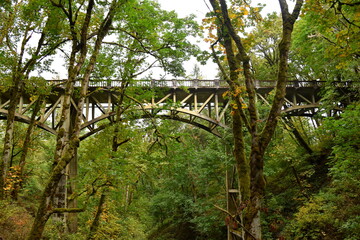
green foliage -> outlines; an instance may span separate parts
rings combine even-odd
[[[179,18],[174,11],[170,12],[161,9],[157,2],[145,0],[147,1],[132,1],[126,4],[117,12],[114,23],[114,30],[111,35],[115,40],[111,42],[105,41],[104,51],[100,54],[99,61],[96,67],[94,75],[97,78],[113,78],[129,80],[148,71],[154,67],[161,67],[164,71],[176,76],[184,76],[183,62],[190,59],[190,56],[196,56],[201,53],[198,46],[194,45],[188,40],[188,36],[198,36],[200,32],[199,27],[194,20],[194,16]]]
[[[304,201],[303,205],[298,207],[298,210],[291,222],[285,228],[284,234],[292,239],[359,239],[359,217],[360,212],[358,195],[360,191],[359,185],[360,181],[360,177],[359,173],[360,167],[359,151],[360,141],[359,134],[359,104],[357,103],[347,108],[340,118],[336,119],[332,118],[326,119],[321,127],[318,131],[322,139],[328,139],[322,143],[324,147],[332,149],[331,153],[328,157],[329,178],[331,177],[330,183],[323,187],[319,193],[315,193],[309,201]]]
[[[314,199],[309,201],[305,206],[301,207],[295,215],[295,217],[291,225],[288,226],[291,230],[291,233],[288,235],[293,239],[342,239],[338,232],[336,231],[334,218],[333,213],[336,207],[335,206],[331,206],[325,202],[326,200],[320,194]]]
[[[160,226],[166,225],[168,221],[174,223],[166,228],[169,228],[175,224],[179,227],[190,224],[191,228],[195,231],[199,239],[217,239],[224,235],[220,226],[224,225],[223,220],[223,216],[220,211],[215,208],[214,205],[224,206],[224,173],[229,160],[226,155],[225,150],[219,139],[191,129],[191,136],[187,129],[183,129],[183,133],[180,138],[181,144],[177,141],[172,141],[168,142],[168,152],[165,156],[161,156],[154,154],[150,156],[157,165],[153,174],[160,177],[155,186],[150,209],[156,221],[162,223]],[[165,121],[162,127],[166,127],[166,131],[175,132],[174,125],[171,128]]]
[[[252,32],[252,61],[255,74],[255,79],[260,80],[275,80],[276,78],[279,58],[278,53],[278,45],[280,41],[281,37],[281,17],[276,13],[272,13],[262,20]]]
[[[1,200],[0,203],[1,214],[0,215],[0,237],[4,239],[19,240],[25,239],[30,229],[30,226],[32,219],[31,215],[27,212],[26,208],[23,207],[15,203],[5,200]]]
[[[359,33],[359,18],[358,13],[359,7],[355,5],[351,6],[351,3],[343,5],[337,5],[341,2],[328,0],[320,1],[315,1],[311,0],[306,3],[304,16],[297,24],[294,33],[292,61],[294,67],[293,71],[304,80],[312,80],[319,79],[325,81],[345,81],[358,79],[359,75],[358,53]]]

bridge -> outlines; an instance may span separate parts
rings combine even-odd
[[[230,105],[225,93],[228,89],[227,83],[222,80],[205,80],[194,79],[190,80],[135,80],[129,85],[129,89],[135,90],[138,94],[139,100],[134,106],[130,107],[123,113],[127,119],[136,118],[156,117],[181,121],[196,126],[216,135],[220,136],[219,128],[227,128],[226,112]],[[103,81],[92,80],[89,85],[89,92],[84,109],[77,109],[77,98],[75,93],[71,100],[73,109],[82,112],[82,127],[83,133],[81,140],[103,129],[108,125],[114,123],[117,105],[119,105],[121,80]],[[289,81],[287,84],[285,101],[282,110],[284,114],[294,116],[313,116],[320,110],[320,91],[325,85],[325,81]],[[37,126],[56,135],[58,127],[61,105],[64,94],[64,80],[52,80],[46,82],[52,87],[52,91],[43,104],[37,119]],[[30,123],[31,109],[35,102],[29,94],[24,94],[21,98],[16,111],[16,121]],[[275,86],[275,81],[256,81],[256,90],[258,99],[268,104],[267,97]],[[8,92],[3,92],[0,97],[0,119],[6,119],[10,96]],[[341,82],[338,88],[348,88],[349,82]],[[75,82],[75,89],[80,86],[80,82]],[[139,93],[149,93],[145,98]],[[333,112],[340,111],[339,105]]]
[[[216,135],[221,136],[218,129],[227,127],[227,111],[230,107],[229,99],[225,97],[228,87],[227,82],[220,80],[137,80],[131,83],[127,90],[132,91],[130,102],[122,117],[127,120],[151,117],[157,117],[181,121],[196,126]],[[89,90],[83,109],[77,109],[78,98],[76,92],[80,86],[80,82],[75,82],[75,92],[71,98],[72,111],[82,111],[82,133],[81,140],[86,138],[100,131],[115,122],[116,109],[120,106],[121,93],[119,90],[123,83],[120,79],[111,81],[90,81]],[[282,110],[283,114],[289,116],[313,116],[321,110],[320,100],[321,100],[320,92],[324,87],[326,82],[318,81],[288,81],[286,88],[285,101]],[[64,93],[64,86],[65,80],[52,80],[47,82],[52,90],[43,103],[36,120],[37,126],[56,135],[59,126],[59,119]],[[77,157],[75,156],[66,169],[66,173],[60,181],[55,204],[58,208],[67,207],[76,207],[76,200],[70,200],[65,197],[71,194],[75,188],[75,182],[70,182],[69,187],[65,187],[68,179],[74,179],[77,174]],[[36,102],[29,93],[24,93],[16,109],[16,120],[29,124],[32,113],[32,107]],[[227,209],[230,213],[236,208],[236,202],[238,191],[234,179],[235,171],[226,176],[227,199],[228,205]],[[271,92],[275,86],[276,81],[256,81],[256,91],[258,100],[269,104]],[[6,119],[10,100],[9,92],[5,91],[0,94],[0,119]],[[339,83],[336,87],[345,91],[349,86],[349,82]],[[342,106],[338,105],[332,114],[336,114]],[[238,236],[235,230],[228,230],[233,234]],[[77,218],[72,216],[71,221]]]

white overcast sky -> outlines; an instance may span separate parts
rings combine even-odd
[[[178,13],[181,18],[190,14],[194,14],[198,16],[201,20],[205,15],[208,10],[206,4],[210,5],[208,0],[158,0],[158,1],[165,10],[174,10]],[[259,3],[264,4],[266,4],[266,7],[264,8],[264,12],[267,13],[275,11],[280,11],[278,0],[253,0],[251,5],[255,6]],[[288,1],[290,6],[291,2],[289,1]]]
[[[190,14],[194,14],[198,17],[196,19],[200,24],[205,15],[209,10],[206,4],[210,5],[208,0],[158,0],[158,1],[164,10],[172,11],[173,10],[181,17],[189,16]],[[215,79],[218,72],[216,64],[209,60],[207,65],[203,66],[197,63],[195,58],[184,65],[188,75],[190,74],[195,64],[199,65],[202,75],[206,79]],[[264,4],[268,5],[263,9],[263,14],[266,14],[275,11],[279,12],[280,10],[278,0],[253,0],[251,5],[256,6],[258,2]],[[55,78],[61,77],[59,79],[66,78],[66,70],[64,66],[61,67],[59,64],[60,60],[59,58],[53,64],[58,72],[58,77]],[[200,44],[199,42],[200,47],[204,50],[209,50],[209,44],[204,42],[199,38]],[[50,79],[54,77],[52,74],[48,73],[42,73],[43,77]],[[152,76],[155,78],[159,78],[162,73],[158,73],[154,71]],[[294,5],[293,2],[288,0],[289,5]],[[172,78],[172,76],[165,76],[165,78]]]
[[[168,10],[169,11],[173,10],[178,13],[179,17],[184,17],[194,13],[197,17],[199,24],[209,10],[207,6],[211,7],[208,0],[158,0],[164,10]],[[266,5],[262,12],[264,15],[275,11],[280,13],[280,9],[278,0],[252,0],[252,6],[257,6],[258,3],[265,4]],[[216,64],[209,60],[208,64],[204,66],[199,66],[201,70],[202,74],[205,79],[210,79],[215,78],[218,71]],[[193,60],[185,65],[188,74],[190,74],[193,68],[196,63],[196,60]],[[200,43],[201,47],[205,50],[209,48],[205,42]],[[288,4],[293,7],[294,2],[288,0]]]

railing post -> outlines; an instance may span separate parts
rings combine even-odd
[[[257,88],[262,87],[260,85],[260,81],[256,79],[254,80],[255,82],[255,88]]]

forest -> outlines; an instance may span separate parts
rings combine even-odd
[[[281,0],[254,4],[249,0],[204,0],[207,12],[200,23],[193,14],[182,18],[174,11],[163,10],[157,0],[0,0],[0,240],[36,240],[40,239],[85,240],[95,239],[144,240],[271,240],[360,240],[360,2],[356,0]],[[162,71],[162,80],[197,82],[206,80],[199,67],[208,61],[215,63],[218,69],[217,79],[225,84],[226,91],[216,96],[215,105],[197,98],[189,86],[177,86],[178,90],[189,95],[184,100],[164,98],[155,104],[154,99],[164,97],[171,89],[138,85],[142,81],[155,81],[157,71]],[[280,12],[262,14],[265,4],[278,4]],[[317,93],[313,100],[299,93],[303,87]],[[260,96],[259,87],[267,82],[272,90]],[[220,115],[217,104],[219,96],[227,107]],[[184,68],[190,59],[197,59],[192,71]],[[191,99],[193,103],[180,112],[181,104]],[[216,116],[215,121],[202,115],[205,111]],[[289,88],[298,93],[292,99],[288,99]],[[160,112],[169,112],[171,117],[158,117]],[[109,92],[104,99],[94,97]]]

